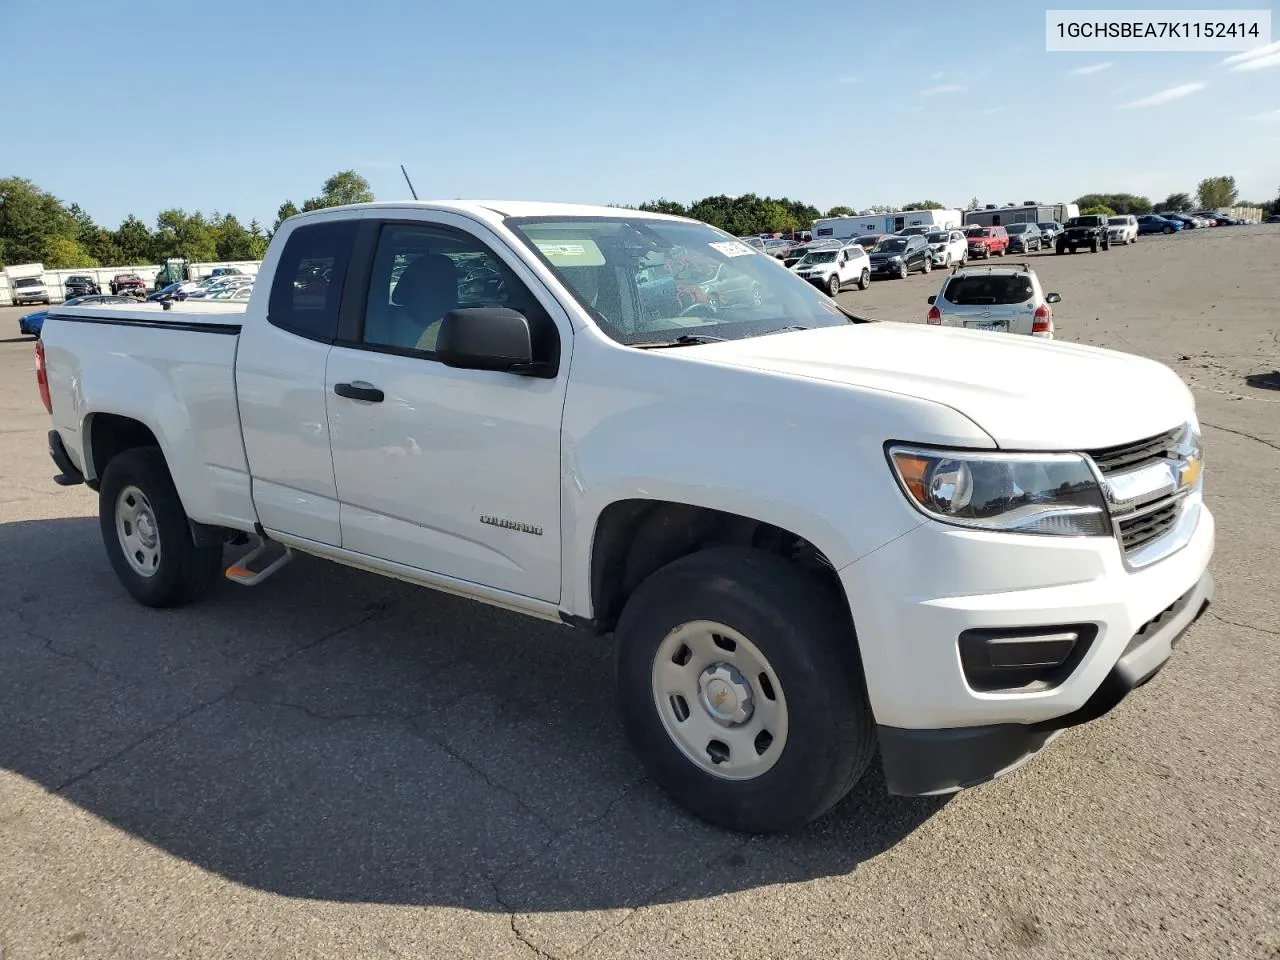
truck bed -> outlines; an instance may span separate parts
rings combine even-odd
[[[107,420],[94,424],[100,410],[110,410],[111,423],[130,418],[150,430],[162,448],[188,515],[195,521],[251,530],[255,521],[236,399],[235,366],[244,304],[219,302],[166,310],[159,304],[53,307],[42,330],[54,424],[72,459],[91,482],[99,475],[93,454],[95,442],[101,443]]]

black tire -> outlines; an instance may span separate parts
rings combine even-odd
[[[1109,251],[1112,245],[1108,237],[1102,240],[1102,247],[1103,251]]]
[[[1175,228],[1170,226],[1166,226],[1161,232],[1167,235],[1175,232]]]
[[[922,270],[921,269],[922,274],[928,274],[932,271],[933,267],[931,256],[926,256],[923,261]]]
[[[905,260],[900,265],[897,279],[904,280],[908,278],[910,270]]]
[[[1090,252],[1096,254],[1099,248],[1099,244],[1097,240],[1095,240],[1090,242]]]
[[[832,273],[827,280],[826,289],[829,296],[834,297],[839,294],[841,286],[839,277],[837,273]]]
[[[867,699],[855,638],[841,599],[835,592],[791,562],[761,551],[735,547],[716,547],[681,558],[651,575],[627,601],[616,630],[618,700],[627,737],[652,779],[692,813],[724,828],[754,833],[784,832],[814,820],[844,798],[867,769],[876,752],[875,725]],[[699,620],[710,620],[732,628],[751,640],[768,659],[786,698],[789,729],[783,750],[771,768],[750,780],[731,780],[713,775],[688,758],[666,730],[655,703],[652,682],[653,663],[663,641],[677,626]]]
[[[223,569],[221,545],[200,548],[194,542],[185,512],[160,449],[153,446],[130,449],[115,456],[103,471],[99,493],[100,530],[110,562],[121,582],[133,598],[143,605],[154,607],[178,606],[195,600],[211,586]],[[152,508],[160,546],[159,562],[151,576],[137,573],[127,558],[116,528],[116,510],[121,492],[130,485],[141,490]]]
[[[858,282],[858,286],[859,290],[864,291],[869,287],[871,278],[869,269],[864,268],[860,275]]]

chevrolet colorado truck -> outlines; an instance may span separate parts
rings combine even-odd
[[[62,484],[85,483],[98,494],[105,552],[125,589],[144,605],[191,602],[221,576],[246,586],[266,582],[297,551],[613,637],[622,725],[651,776],[692,812],[747,833],[788,830],[817,817],[846,795],[878,755],[891,793],[941,794],[987,781],[1035,754],[1061,731],[1100,716],[1158,671],[1210,599],[1214,521],[1203,500],[1200,432],[1190,391],[1169,368],[1147,359],[1085,346],[859,318],[740,240],[697,221],[637,211],[523,202],[409,203],[344,206],[294,216],[274,235],[248,304],[54,308],[36,348],[38,389],[53,419],[48,445]],[[654,279],[696,270],[753,292],[713,305]],[[226,562],[227,544],[249,544],[249,555]]]

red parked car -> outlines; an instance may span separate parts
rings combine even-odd
[[[112,294],[119,294],[136,291],[145,295],[146,291],[146,284],[138,275],[130,273],[116,274],[110,282],[110,287]]]
[[[967,227],[965,233],[969,259],[981,258],[985,259],[995,255],[1004,256],[1008,250],[1009,240],[1007,232],[1003,226],[982,226],[975,225]]]

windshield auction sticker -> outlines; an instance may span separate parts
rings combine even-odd
[[[727,257],[735,257],[747,255],[752,255],[757,252],[746,244],[736,241],[721,241],[717,242],[711,242],[707,245]]]

